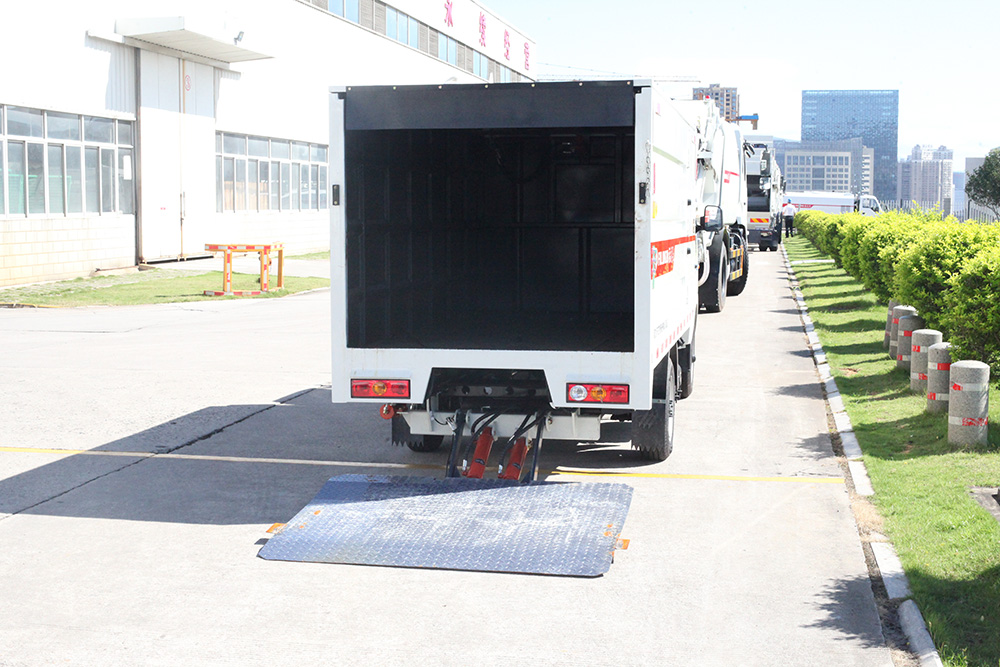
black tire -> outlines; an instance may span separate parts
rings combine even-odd
[[[436,451],[440,448],[445,437],[441,435],[424,435],[412,434],[408,424],[401,414],[394,414],[391,420],[391,439],[394,444],[405,444],[411,451],[424,453]]]
[[[694,383],[694,367],[692,363],[687,369],[681,369],[680,374],[681,375],[680,379],[681,383],[678,398],[683,399],[688,398],[693,393]]]
[[[766,251],[770,249],[769,246],[766,245],[762,243],[758,245],[758,250],[761,251]]]
[[[411,435],[411,439],[406,443],[408,448],[415,452],[425,453],[437,451],[443,445],[444,436],[440,435]]]
[[[666,361],[666,397],[653,405],[651,410],[634,412],[632,418],[632,446],[645,459],[653,461],[664,461],[671,453],[673,448],[676,407],[676,375],[672,360],[668,357]]]
[[[744,249],[741,262],[743,271],[739,278],[729,281],[727,291],[727,296],[736,296],[742,293],[746,287],[749,270],[749,254],[746,250],[746,246],[742,239],[737,234],[733,237],[734,243],[738,248],[741,244]]]
[[[710,248],[710,261],[709,276],[706,282],[699,287],[699,304],[708,312],[716,313],[722,311],[725,305],[727,291],[729,270],[728,252],[721,234],[717,234]]]

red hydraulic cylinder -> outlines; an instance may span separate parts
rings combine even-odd
[[[500,479],[515,480],[519,480],[521,475],[522,466],[527,454],[528,450],[525,437],[521,437],[516,440],[511,452],[510,459],[507,465],[499,477]]]
[[[491,427],[486,427],[478,437],[472,463],[464,473],[465,477],[482,479],[494,440]]]

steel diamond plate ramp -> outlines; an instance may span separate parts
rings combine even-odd
[[[416,477],[347,474],[330,478],[316,497],[260,549],[259,557],[270,560],[335,563],[597,577],[607,571],[631,501],[632,487],[618,483],[534,482],[525,485],[514,481],[455,478],[439,479]]]

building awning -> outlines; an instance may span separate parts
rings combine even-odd
[[[243,30],[227,29],[226,24],[197,20],[182,16],[120,19],[116,21],[115,32],[140,48],[145,44],[222,63],[233,63],[271,58],[271,56],[241,46],[244,36]]]

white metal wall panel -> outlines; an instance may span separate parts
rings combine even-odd
[[[140,95],[139,133],[141,188],[141,212],[142,232],[140,256],[144,261],[167,257],[177,257],[181,252],[180,207],[180,112],[180,61],[176,58],[142,50],[140,69]]]
[[[181,191],[184,197],[182,250],[185,255],[202,254],[206,243],[224,243],[228,237],[218,229],[219,217],[215,212],[215,78],[213,68],[207,65],[182,61],[181,66],[182,103],[180,120],[180,140],[178,144],[180,167]]]

